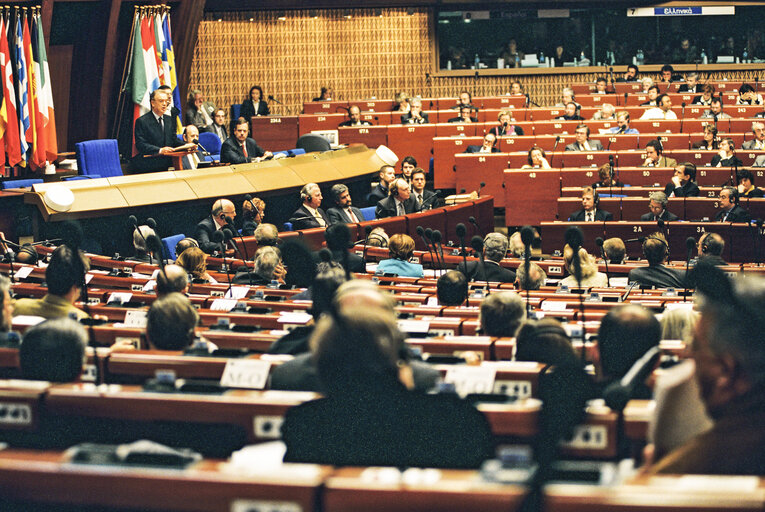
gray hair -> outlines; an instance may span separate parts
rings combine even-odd
[[[501,233],[493,232],[486,235],[484,239],[485,257],[491,261],[500,262],[506,255],[509,242],[506,236]]]
[[[336,184],[331,187],[330,192],[334,201],[337,202],[342,194],[348,190],[347,186],[343,184]]]
[[[667,207],[668,201],[667,195],[661,191],[657,191],[649,193],[649,200],[659,203],[665,208]]]
[[[524,290],[537,290],[544,284],[547,278],[545,271],[537,264],[533,262],[530,262],[530,270],[528,278],[527,278],[525,270],[525,265],[519,265],[519,266],[516,272],[516,279]]]
[[[751,128],[753,132],[757,129],[765,129],[765,123],[758,121],[756,121],[752,123]]]
[[[517,293],[509,291],[503,291],[496,293],[492,293],[481,302],[479,315],[482,332],[482,334],[490,336],[498,336],[511,337],[515,336],[518,329],[526,317],[526,310],[524,301]]]
[[[151,236],[156,236],[155,230],[146,225],[141,225],[136,228],[133,233],[133,243],[135,250],[143,252],[147,252],[148,250],[145,239],[149,238]]]
[[[253,235],[259,247],[276,245],[278,241],[278,230],[275,225],[268,223],[261,223],[256,228]]]
[[[275,247],[266,246],[258,249],[254,258],[253,272],[264,279],[270,280],[273,279],[275,268],[281,263],[281,257],[279,252]]]
[[[520,231],[517,231],[510,236],[508,245],[508,249],[513,256],[518,257],[522,257],[525,252],[525,246],[523,243],[521,236]]]

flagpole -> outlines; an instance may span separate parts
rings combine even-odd
[[[131,70],[133,55],[133,41],[136,27],[136,23],[140,15],[139,10],[143,11],[145,6],[135,6],[135,11],[128,44],[129,51],[125,65],[123,67],[123,71],[121,79],[121,84],[118,98],[117,111],[112,130],[114,138],[118,139],[119,129],[124,112],[125,95],[127,83],[127,78]]]

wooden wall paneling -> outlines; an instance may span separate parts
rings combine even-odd
[[[105,36],[105,45],[102,80],[99,99],[98,122],[95,138],[108,138],[111,128],[110,122],[113,117],[115,108],[109,108],[115,100],[114,90],[117,76],[121,77],[121,70],[117,67],[118,44],[117,40],[119,33],[118,26],[122,0],[111,0],[108,4],[108,26]],[[108,2],[104,2],[105,7]]]
[[[58,45],[49,47],[48,56],[50,65],[49,66],[51,77],[51,88],[55,110],[56,130],[58,148],[59,152],[63,152],[68,150],[68,137],[69,133],[68,128],[70,108],[70,92],[73,51],[73,45]]]
[[[206,0],[181,0],[179,7],[171,11],[171,28],[176,68],[176,72],[181,100],[184,105],[189,87],[189,78],[200,23],[202,19]]]

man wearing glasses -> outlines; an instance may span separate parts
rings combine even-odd
[[[138,118],[135,123],[134,134],[137,153],[132,160],[132,167],[134,172],[141,173],[156,171],[166,171],[172,164],[172,158],[163,155],[184,144],[176,135],[176,125],[174,118],[164,113],[172,101],[169,92],[160,88],[152,92],[150,96],[151,111]]]

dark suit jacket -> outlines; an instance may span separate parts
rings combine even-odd
[[[628,275],[629,282],[636,282],[643,286],[653,286],[661,288],[673,287],[678,288],[683,287],[684,281],[685,273],[677,270],[668,268],[663,265],[658,265],[654,266],[639,267],[631,270]]]
[[[679,188],[675,188],[674,182],[671,182],[665,186],[664,193],[669,197],[674,191],[674,197],[698,197],[700,193],[698,185],[694,182],[689,180],[689,181]]]
[[[366,262],[362,257],[349,251],[345,251],[348,253],[348,271],[358,273],[366,273]],[[336,251],[331,251],[332,257],[332,261],[342,264],[343,255],[343,251]],[[312,255],[314,262],[318,263],[322,261],[318,251],[314,251]]]
[[[494,262],[489,260],[485,260],[485,275],[481,266],[480,261],[467,261],[467,272],[465,266],[462,262],[457,265],[457,270],[465,274],[469,281],[485,281],[511,283],[515,281],[516,275],[514,271],[505,268]]]
[[[243,221],[241,233],[244,236],[252,236],[257,228],[258,224],[253,220],[247,219]]]
[[[669,222],[677,221],[678,217],[674,214],[668,211],[669,210],[664,210],[660,216],[661,220]],[[650,212],[641,216],[641,221],[654,221],[654,214]]]
[[[149,112],[136,119],[134,131],[137,154],[132,160],[133,169],[140,172],[153,171],[165,171],[172,165],[172,158],[163,156],[145,158],[144,155],[157,155],[161,147],[178,147],[184,144],[176,135],[176,121],[168,115],[163,115],[163,130],[154,116],[153,112]]]
[[[482,147],[482,145],[468,145],[468,146],[465,151],[465,153],[480,153],[480,151]],[[496,153],[501,151],[496,147],[494,146],[491,151],[492,153]]]
[[[212,235],[217,230],[217,226],[213,220],[212,216],[208,216],[198,223],[195,229],[195,238],[198,242],[200,247],[206,254],[211,254],[220,248],[219,244],[212,241]]]
[[[422,196],[422,204],[426,204],[425,205],[424,209],[431,209],[437,207],[441,201],[438,198],[432,199],[436,194],[434,192],[427,189],[423,189]],[[415,201],[415,205],[414,212],[420,211],[420,205],[418,205],[415,196],[415,192],[413,190],[410,197]]]
[[[255,116],[265,116],[270,115],[270,110],[266,101],[260,101],[258,107],[257,111],[256,111],[252,100],[248,99],[241,104],[240,113],[240,117],[242,117],[248,121],[248,123],[251,123],[251,118]]]
[[[202,110],[206,111],[210,119],[213,119],[215,110],[215,106],[210,102],[204,102],[199,110],[193,107],[187,107],[185,111],[185,125],[194,124],[201,131],[205,131],[209,127],[205,123],[205,119]]]
[[[595,215],[595,221],[614,221],[613,216],[610,212],[596,208]],[[585,213],[583,209],[574,213],[569,217],[568,221],[579,222],[583,222],[585,219]]]
[[[398,215],[394,198],[392,196],[388,196],[377,203],[375,214],[377,219],[381,218],[394,217]],[[404,201],[403,204],[406,214],[414,213],[415,209],[414,199],[410,195],[410,198]]]
[[[270,281],[253,272],[237,272],[232,278],[232,282],[235,284],[250,284],[258,286],[262,285],[266,285],[270,283]]]
[[[740,222],[749,223],[751,219],[750,213],[742,207],[736,204],[729,212],[727,218],[724,222]],[[715,221],[722,222],[723,217],[725,213],[722,209],[715,215]]]
[[[192,153],[183,157],[182,161],[183,165],[183,169],[192,169],[191,163]],[[196,153],[199,160],[198,167],[200,163],[205,162],[205,156],[199,149]]]
[[[600,141],[596,140],[589,140],[588,142],[591,148],[591,151],[601,151],[604,149]],[[570,144],[565,147],[565,151],[583,151],[585,150],[580,150],[578,142],[573,142],[575,143]]]
[[[350,119],[339,124],[338,127],[344,127],[365,126],[371,126],[371,124],[369,121],[363,120],[360,121],[359,124],[355,124]]]
[[[416,119],[412,118],[411,113],[406,113],[400,116],[401,124],[422,124],[429,123],[429,118],[427,112],[421,112],[420,115],[422,119]]]
[[[220,163],[237,164],[249,163],[250,159],[263,156],[265,152],[257,143],[254,139],[248,137],[245,141],[247,152],[247,157],[245,157],[238,140],[231,136],[222,144],[220,158]]]
[[[726,159],[722,159],[719,154],[715,154],[712,159],[710,163],[711,167],[716,167],[718,164],[723,167],[731,167],[742,166],[743,162],[739,158],[734,155]]]
[[[289,220],[293,225],[293,229],[296,230],[307,229],[321,227],[319,223],[307,209],[302,204],[292,215]],[[320,215],[326,222],[327,226],[330,224],[328,216],[321,208],[316,209]]]
[[[461,117],[457,117],[448,119],[449,124],[450,123],[460,123],[464,122]],[[477,123],[478,119],[476,117],[472,117],[470,118],[472,123]]]
[[[383,187],[379,182],[378,185],[368,194],[367,198],[367,202],[369,206],[375,206],[381,200],[387,197],[389,193],[389,189]]]
[[[207,131],[213,133],[217,135],[221,141],[225,141],[228,137],[228,130],[225,125],[217,126],[213,124],[212,126],[208,127]]]
[[[687,83],[683,83],[685,84],[681,84],[678,90],[679,93],[684,92],[696,93],[697,91],[700,92],[700,87],[698,84],[694,87],[694,91],[690,91]]]
[[[496,136],[502,136],[513,135],[520,136],[524,135],[523,129],[519,126],[513,125],[511,124],[506,127],[504,126],[496,126],[492,128],[488,131]]]
[[[333,207],[328,209],[327,209],[326,213],[328,218],[329,218],[330,224],[341,223],[352,223],[345,209],[342,209],[338,207]],[[358,207],[351,206],[352,211],[357,218],[359,222],[363,222],[364,218],[362,213]]]

